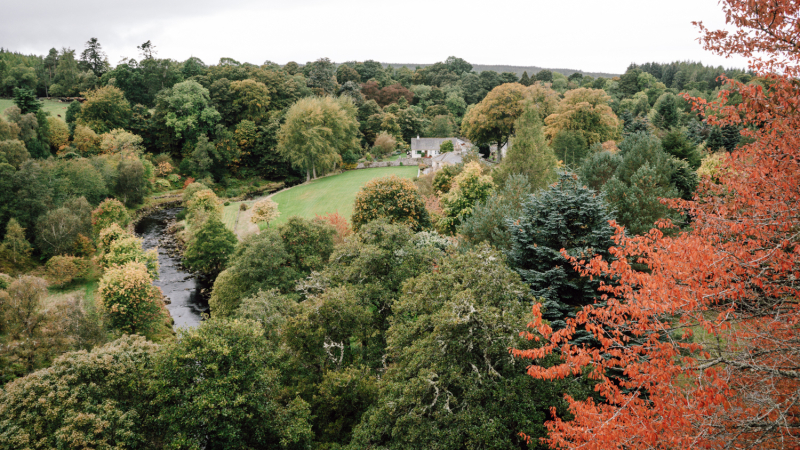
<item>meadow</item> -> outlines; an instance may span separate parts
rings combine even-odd
[[[56,117],[60,116],[62,120],[64,120],[69,103],[51,100],[42,100],[43,106],[43,110],[53,116]],[[0,99],[0,113],[4,112],[8,108],[14,105],[13,99]]]
[[[277,193],[271,198],[278,204],[281,215],[272,225],[276,225],[286,222],[291,216],[299,216],[305,218],[313,218],[317,215],[324,215],[330,213],[337,212],[349,220],[352,214],[356,195],[363,185],[372,179],[391,175],[395,175],[406,178],[414,178],[419,170],[416,166],[400,166],[347,171],[343,173],[318,179]]]

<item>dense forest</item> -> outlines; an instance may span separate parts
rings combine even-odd
[[[685,61],[632,64],[619,76],[508,66],[476,66],[458,57],[412,68],[371,61],[248,64],[224,58],[213,66],[193,57],[181,62],[162,58],[149,40],[138,47],[138,55],[112,67],[95,37],[81,51],[52,48],[48,55],[24,55],[0,48],[0,96],[7,96],[0,125],[0,449],[255,448],[296,449],[795,448],[799,393],[797,380],[798,250],[800,51],[782,44],[797,36],[792,26],[773,17],[797,17],[798,5],[726,0],[721,5],[743,31],[769,29],[769,33],[720,34],[702,27],[704,47],[721,54],[759,52],[765,57],[746,71]],[[279,217],[287,210],[264,193],[278,185],[295,189],[405,155],[413,137],[459,137],[471,147],[459,152],[460,162],[433,169],[421,158],[417,177],[379,176],[357,186],[351,214]],[[132,224],[157,208],[178,205],[183,208],[169,228],[186,268],[210,280],[210,315],[197,327],[174,330],[161,290],[152,284],[161,273],[156,249],[144,250]],[[256,231],[244,236],[232,230],[226,212],[245,210]],[[453,141],[445,140],[439,150],[453,153]]]

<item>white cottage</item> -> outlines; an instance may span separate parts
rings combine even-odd
[[[448,140],[453,142],[454,152],[461,153],[469,149],[470,143],[457,137],[439,138],[420,138],[418,135],[417,138],[411,138],[411,144],[410,157],[414,158],[427,157],[432,157],[438,155],[440,146],[443,142]]]

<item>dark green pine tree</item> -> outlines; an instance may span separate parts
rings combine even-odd
[[[189,269],[215,275],[224,269],[230,256],[234,251],[238,241],[235,235],[223,225],[220,219],[212,215],[200,228],[187,246],[184,263]]]
[[[720,127],[714,126],[709,133],[707,140],[707,149],[711,152],[716,152],[726,148],[725,144],[726,144],[724,136]]]
[[[735,150],[739,143],[741,135],[740,134],[739,128],[735,126],[728,125],[721,128],[725,150],[726,149],[729,153]]]
[[[525,86],[529,86],[531,83],[531,81],[527,73],[527,71],[524,71],[519,81],[519,83]]]
[[[42,103],[37,98],[35,94],[32,90],[24,88],[13,88],[13,101],[19,108],[22,114],[37,113],[42,106]]]
[[[602,196],[584,185],[574,173],[561,173],[557,182],[549,188],[532,197],[524,204],[521,217],[508,219],[508,225],[512,232],[512,247],[508,255],[511,266],[531,288],[532,295],[543,300],[543,316],[556,331],[566,326],[565,319],[572,317],[583,306],[599,301],[601,294],[597,290],[602,280],[596,277],[581,276],[560,252],[564,248],[568,255],[586,260],[598,255],[608,260],[610,256],[608,250],[613,244],[612,237],[613,231],[608,222],[614,218]],[[594,340],[586,331],[575,333],[575,342],[591,344]]]

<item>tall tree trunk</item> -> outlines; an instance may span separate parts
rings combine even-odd
[[[316,171],[315,164],[316,163],[312,162],[312,166],[313,174],[314,179],[318,178],[317,177]]]
[[[311,177],[310,172],[310,170],[307,166],[307,175],[306,182],[310,181]]]

